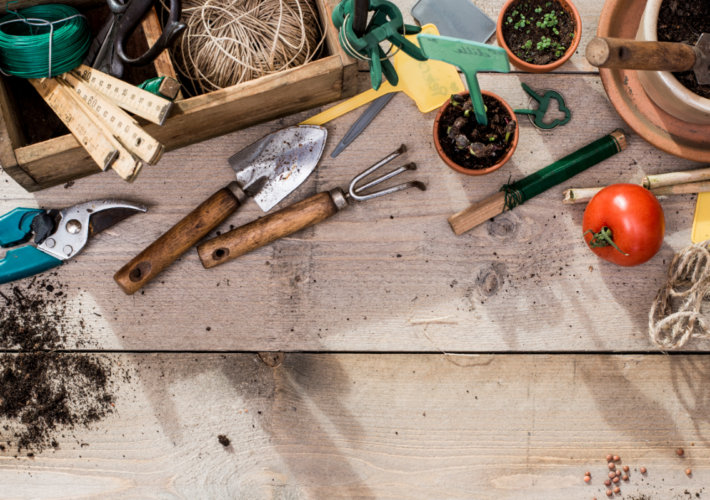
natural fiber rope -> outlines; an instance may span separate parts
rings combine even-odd
[[[325,38],[313,0],[183,0],[182,21],[188,24],[180,42],[173,47],[172,54],[180,75],[190,81],[197,92],[204,93],[214,91],[305,64],[317,57]],[[160,0],[164,8],[170,10],[165,0]]]
[[[686,247],[675,255],[669,267],[668,281],[659,292],[649,314],[649,333],[652,341],[662,349],[676,349],[684,346],[690,338],[710,339],[710,325],[700,313],[702,302],[705,298],[710,298],[710,239],[706,241]],[[683,299],[678,311],[673,312],[672,299]]]

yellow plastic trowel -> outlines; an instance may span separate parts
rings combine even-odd
[[[414,100],[421,112],[426,113],[436,110],[453,94],[466,90],[456,68],[449,64],[431,59],[423,62],[415,60],[399,50],[393,57],[393,65],[400,78],[396,87],[385,81],[378,90],[371,89],[331,108],[301,123],[300,125],[322,125],[380,97],[384,95],[401,91]],[[439,35],[437,28],[432,24],[428,24],[422,27],[422,33],[435,35]],[[405,37],[410,41],[418,45],[417,34]]]
[[[700,193],[698,196],[694,218],[691,239],[693,243],[699,243],[704,241],[710,239],[710,193]]]

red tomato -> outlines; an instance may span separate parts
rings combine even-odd
[[[649,260],[658,252],[662,245],[665,231],[665,220],[663,211],[659,202],[649,191],[639,185],[629,184],[617,184],[607,187],[598,192],[589,203],[584,213],[583,222],[584,239],[592,251],[601,258],[621,266],[636,266]],[[619,250],[612,245],[595,247],[590,243],[594,238],[598,244],[604,240],[600,233],[604,227],[611,231],[610,238]]]

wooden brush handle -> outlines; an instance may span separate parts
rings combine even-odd
[[[650,41],[640,41],[612,38],[596,37],[589,42],[586,48],[586,57],[590,64],[597,67],[621,69],[680,72],[692,69],[696,60],[696,55],[694,47],[688,44]]]
[[[164,234],[116,273],[114,279],[119,286],[126,294],[130,295],[136,292],[160,273],[222,222],[240,206],[244,199],[244,194],[236,183],[233,183],[217,192]]]
[[[224,263],[324,220],[332,216],[348,204],[339,188],[329,192],[323,192],[269,215],[223,234],[218,237],[200,244],[196,249],[204,267],[208,269]]]

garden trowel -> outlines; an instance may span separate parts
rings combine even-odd
[[[483,71],[491,71],[507,73],[511,70],[507,54],[504,49],[476,42],[448,37],[425,34],[419,34],[418,39],[421,49],[428,58],[445,62],[460,68],[465,75],[477,123],[486,126],[488,122],[479,84],[477,80],[477,73]]]
[[[253,197],[263,211],[267,212],[305,181],[316,167],[325,147],[328,130],[319,126],[293,126],[270,134],[237,153],[228,160],[236,175],[236,180],[214,194],[164,234],[115,274],[114,279],[122,290],[129,295],[135,293],[216,227],[244,203],[247,197]]]
[[[652,41],[639,41],[623,39],[598,37],[591,40],[587,46],[585,55],[590,64],[597,67],[649,71],[658,71],[681,72],[693,70],[698,84],[703,85],[710,85],[710,34],[702,33],[695,46],[682,43],[676,43]]]

